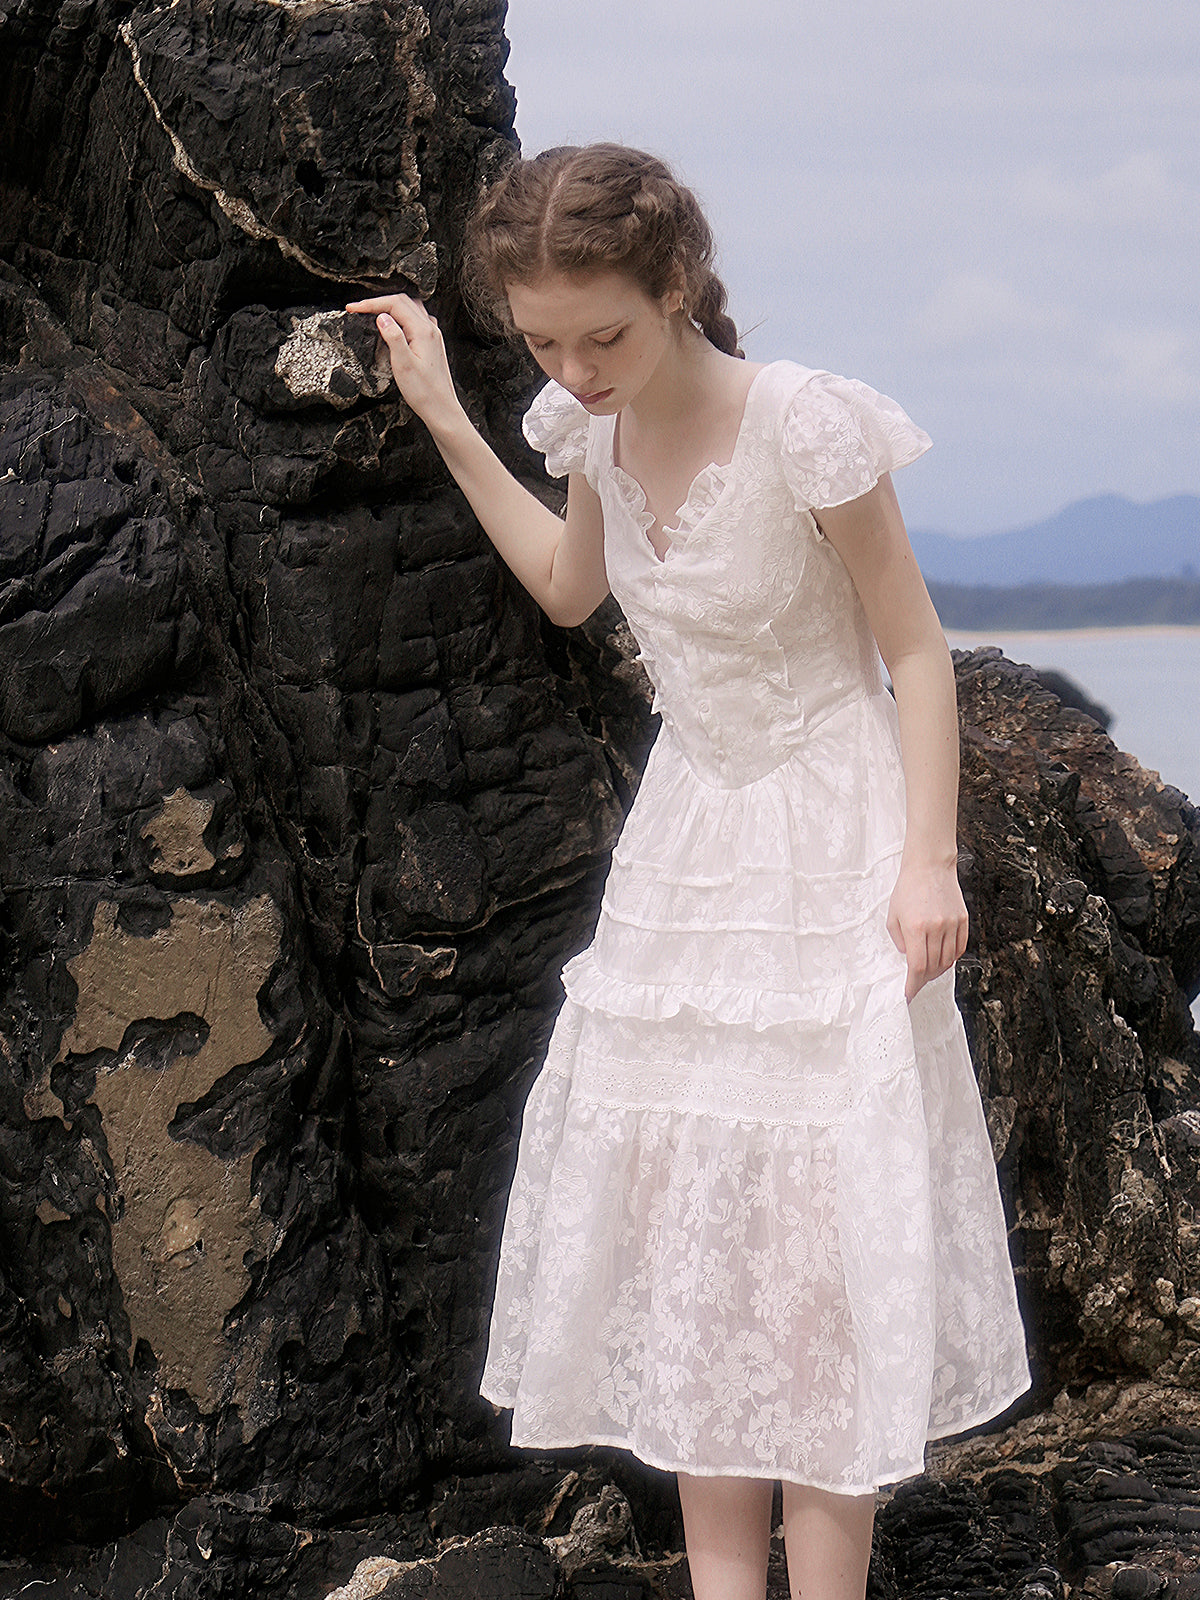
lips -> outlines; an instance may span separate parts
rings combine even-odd
[[[598,404],[608,399],[613,392],[612,387],[592,394],[575,394],[575,398],[582,404],[586,406]]]

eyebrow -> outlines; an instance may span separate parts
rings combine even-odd
[[[604,333],[609,332],[624,324],[626,319],[620,318],[611,323],[603,325],[584,334],[584,338],[594,338]],[[546,336],[530,330],[519,328],[514,321],[514,326],[522,337],[529,338],[545,342],[551,342]]]

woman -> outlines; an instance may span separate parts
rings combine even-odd
[[[554,622],[577,625],[612,589],[636,634],[664,723],[614,858],[594,941],[562,973],[567,998],[528,1104],[504,1236],[483,1393],[514,1410],[513,1442],[527,1447],[615,1444],[677,1474],[697,1600],[762,1600],[773,1480],[781,1480],[792,1592],[809,1600],[862,1600],[877,1486],[920,1471],[925,1440],[996,1416],[1029,1382],[990,1148],[953,993],[952,965],[965,946],[968,920],[956,876],[957,725],[950,658],[905,533],[889,476],[930,442],[894,404],[860,384],[785,362],[742,361],[697,201],[654,157],[613,145],[556,150],[514,165],[480,205],[470,246],[478,298],[523,339],[549,379],[524,424],[552,473],[569,477],[566,519],[555,517],[509,475],[471,426],[456,396],[435,319],[405,295],[355,302],[348,310],[375,313],[401,394],[425,424],[499,554]],[[896,704],[882,686],[879,653],[890,671]]]

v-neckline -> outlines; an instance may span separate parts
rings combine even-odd
[[[766,363],[756,372],[747,387],[741,415],[728,462],[723,464],[710,461],[700,468],[692,478],[683,500],[673,513],[674,523],[657,522],[661,532],[681,532],[680,526],[699,486],[713,476],[730,472],[738,461],[742,449],[753,398],[760,379],[773,363]],[[660,556],[651,536],[657,520],[649,508],[648,497],[640,482],[616,461],[620,412],[613,415],[609,439],[609,457],[612,468],[619,481],[633,491],[637,501],[633,509],[640,525],[643,539],[651,557],[660,566],[665,564],[676,547],[676,540],[671,540]]]

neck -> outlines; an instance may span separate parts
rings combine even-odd
[[[687,321],[668,347],[650,379],[626,409],[633,414],[638,429],[656,432],[674,427],[685,419],[692,419],[705,405],[722,394],[727,380],[725,368],[732,359],[716,349],[698,328]]]

